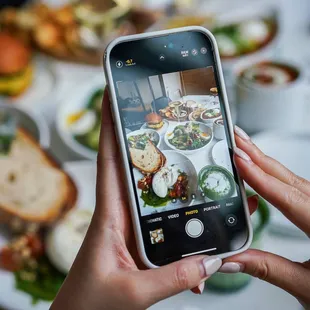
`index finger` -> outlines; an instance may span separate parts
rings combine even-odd
[[[310,197],[310,182],[303,178],[295,174],[279,162],[276,160],[266,155],[253,143],[252,144],[250,139],[246,140],[241,138],[237,135],[235,138],[237,146],[248,154],[249,154],[252,160],[263,170],[270,175],[275,177],[285,183],[295,187]],[[238,132],[241,128],[236,127],[235,131]]]
[[[102,102],[101,117],[101,127],[99,143],[99,149],[98,160],[102,160],[104,161],[117,158],[118,149],[117,146],[117,142],[115,133],[114,128],[114,124],[111,109],[110,101],[107,87],[105,88]]]
[[[243,179],[259,194],[280,210],[280,211],[298,227],[308,234],[310,233],[310,198],[305,194],[296,188],[291,186],[268,174],[252,161],[250,156],[239,148],[235,148],[235,154],[234,158],[238,171]]]
[[[108,90],[105,88],[102,104],[102,115],[100,136],[99,149],[97,160],[97,178],[96,199],[97,197],[96,210],[103,211],[103,215],[111,217],[115,213],[119,212],[117,206],[119,206],[121,201],[124,201],[124,195],[125,191],[123,182],[122,181],[122,172],[118,147],[115,133],[113,120],[110,105]]]

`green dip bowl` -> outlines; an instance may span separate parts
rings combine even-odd
[[[212,290],[224,292],[231,292],[236,291],[246,286],[251,280],[251,276],[241,273],[232,274],[216,273],[208,281],[207,279],[206,285],[209,290]],[[262,238],[263,232],[270,219],[270,212],[267,204],[265,200],[260,197],[259,202],[258,208],[254,216],[252,216],[252,220],[254,233],[253,240],[250,248],[261,249],[262,245]],[[256,194],[253,190],[246,190],[247,197],[249,197]]]
[[[236,189],[236,187],[233,175],[226,169],[220,166],[216,165],[209,165],[204,167],[200,170],[200,171],[198,175],[198,180],[200,189],[202,190],[207,198],[214,201],[217,200],[225,199],[230,197],[235,193]],[[207,189],[204,185],[205,179],[207,178],[205,177],[212,173],[217,173],[225,176],[225,177],[228,181],[230,185],[230,187],[229,192],[225,194],[216,192],[210,189]]]

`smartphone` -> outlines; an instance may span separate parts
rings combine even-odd
[[[132,217],[138,248],[142,261],[150,268],[161,266],[181,259],[185,257],[199,254],[216,255],[223,258],[242,252],[248,248],[252,240],[252,230],[244,187],[234,166],[233,157],[234,138],[233,129],[217,45],[214,36],[203,27],[186,27],[171,30],[121,37],[111,42],[106,49],[104,57],[104,66],[110,97],[112,113],[125,173]]]

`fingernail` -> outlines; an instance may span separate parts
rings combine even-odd
[[[244,265],[239,263],[231,262],[226,262],[228,263],[224,263],[220,269],[218,270],[223,273],[227,273],[229,274],[242,272],[244,269]]]
[[[253,144],[252,140],[251,139],[245,131],[239,127],[235,125],[234,128],[235,133],[242,139],[252,144]]]
[[[251,196],[248,198],[254,199],[256,202],[257,204],[259,201],[259,195],[256,194]]]
[[[198,285],[199,294],[202,294],[203,290],[204,292],[205,282],[204,281],[202,282]]]
[[[220,268],[222,264],[222,260],[220,258],[216,257],[208,257],[203,259],[202,264],[203,274],[202,279],[207,278],[211,276],[213,274]]]
[[[237,147],[234,147],[234,153],[239,157],[249,163],[252,163],[252,161],[248,154],[247,155],[244,151]]]

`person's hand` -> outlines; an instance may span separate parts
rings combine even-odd
[[[235,152],[234,161],[241,176],[255,191],[280,210],[284,215],[309,236],[310,236],[310,182],[294,174],[277,161],[267,156],[256,146],[253,143],[244,131],[237,127],[235,127],[237,149],[235,147]],[[302,263],[290,261],[282,257],[269,253],[257,250],[249,250],[241,254],[226,259],[220,271],[230,273],[239,272],[243,272],[271,283],[285,290],[293,295],[301,302],[305,305],[310,306],[310,261]]]
[[[126,193],[123,171],[114,131],[107,92],[105,92],[102,110],[102,127],[98,160],[96,209],[86,237],[72,268],[54,302],[51,309],[77,310],[82,309],[133,309],[144,309],[157,302],[168,297],[189,289],[198,294],[203,291],[205,280],[218,270],[222,263],[220,258],[200,255],[187,258],[163,267],[150,270],[146,270],[138,256],[129,210],[129,205]],[[257,206],[258,197],[254,196],[249,199],[250,212],[254,212]]]

